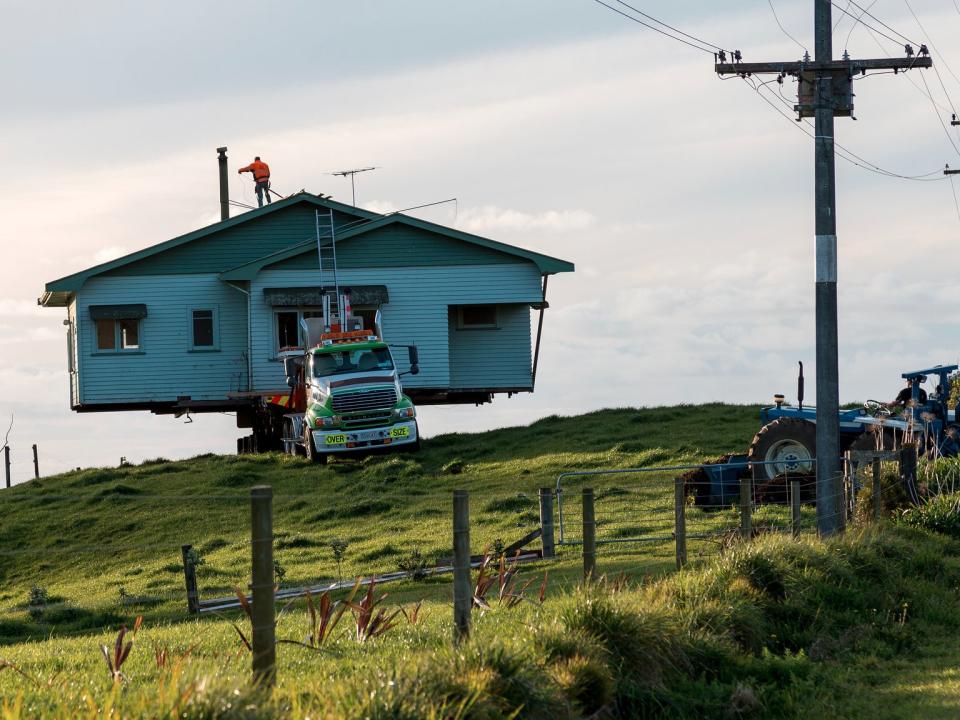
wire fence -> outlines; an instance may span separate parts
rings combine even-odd
[[[465,636],[484,572],[497,575],[500,562],[533,584],[508,590],[535,599],[543,575],[546,594],[565,593],[603,576],[656,577],[714,557],[741,543],[766,534],[815,535],[819,515],[842,522],[868,522],[885,514],[889,508],[931,492],[931,479],[918,476],[916,449],[912,452],[847,454],[842,473],[820,485],[808,471],[815,459],[781,468],[743,462],[565,472],[548,488],[521,479],[512,495],[474,483],[465,494],[467,510],[457,516],[451,488],[425,492],[418,484],[386,486],[373,497],[321,487],[271,494],[267,541],[251,533],[258,526],[249,483],[214,493],[152,492],[110,482],[101,489],[38,484],[0,493],[0,510],[12,520],[0,534],[0,568],[18,566],[17,574],[4,578],[22,594],[0,596],[0,643],[38,637],[83,635],[112,627],[140,613],[172,620],[190,615],[220,614],[255,604],[257,589],[270,588],[270,604],[287,603],[309,592],[343,597],[360,578],[364,584],[404,583],[400,598],[454,600],[454,626]],[[62,531],[41,545],[16,537],[18,523],[38,522],[63,517]],[[186,509],[207,519],[207,524],[167,523],[145,533],[137,518],[179,516]],[[71,518],[70,507],[102,504],[102,529]],[[259,580],[254,571],[263,548],[269,551],[269,564],[261,559]],[[457,532],[468,539],[458,557]]]

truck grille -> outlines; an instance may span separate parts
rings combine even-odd
[[[356,415],[344,416],[342,424],[343,429],[361,429],[389,425],[392,418],[392,411],[387,411],[373,412]]]
[[[361,412],[378,409],[393,408],[397,401],[396,391],[393,387],[382,389],[339,394],[335,393],[332,398],[332,409],[337,413]]]

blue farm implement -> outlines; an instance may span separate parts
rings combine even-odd
[[[761,409],[761,425],[746,454],[724,456],[685,477],[689,491],[694,494],[698,505],[707,506],[730,505],[739,495],[739,482],[742,477],[752,477],[757,499],[785,499],[788,479],[812,479],[815,472],[816,444],[816,408],[803,405],[803,367],[801,362],[796,406],[785,404],[783,395],[776,395],[774,406]],[[958,406],[949,407],[952,383],[957,377],[958,365],[945,365],[901,374],[909,389],[909,400],[904,396],[901,405],[868,400],[860,407],[840,411],[840,451],[896,450],[903,442],[914,442],[927,456],[955,456],[960,453]],[[922,388],[929,378],[931,387],[929,392]],[[812,495],[813,483],[804,483]]]

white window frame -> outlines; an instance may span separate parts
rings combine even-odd
[[[278,321],[278,314],[283,313],[297,313],[297,320],[298,342],[301,346],[304,342],[303,331],[301,323],[304,318],[304,313],[313,313],[318,317],[322,317],[322,307],[314,306],[275,306],[273,309],[273,321],[271,330],[274,354],[275,357],[279,356],[280,348],[279,344]],[[372,305],[357,306],[353,308],[354,315],[358,314],[361,310],[366,311],[379,309],[380,306]],[[369,328],[372,332],[375,328]]]
[[[215,304],[213,305],[202,305],[192,306],[187,309],[188,343],[188,352],[217,352],[221,351],[220,342],[219,306]],[[198,311],[207,311],[212,313],[212,345],[196,345],[194,333],[194,313]]]
[[[121,318],[123,319],[91,320],[93,328],[92,338],[94,355],[143,354],[143,335],[142,318]],[[99,330],[98,323],[105,321],[113,323],[114,343],[112,348],[99,348]],[[131,346],[123,346],[123,335],[120,324],[125,321],[132,321],[137,323],[137,345]]]

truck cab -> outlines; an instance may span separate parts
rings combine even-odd
[[[378,451],[419,449],[420,441],[414,404],[404,393],[391,347],[383,338],[379,321],[375,332],[358,326],[359,318],[348,318],[355,329],[342,331],[339,324],[324,326],[304,320],[305,349],[296,348],[284,353],[284,362],[294,411],[284,415],[283,432],[284,449],[291,454],[303,454],[315,462],[324,463],[330,454],[366,454]],[[416,346],[406,346],[409,352],[410,374],[419,373]]]

